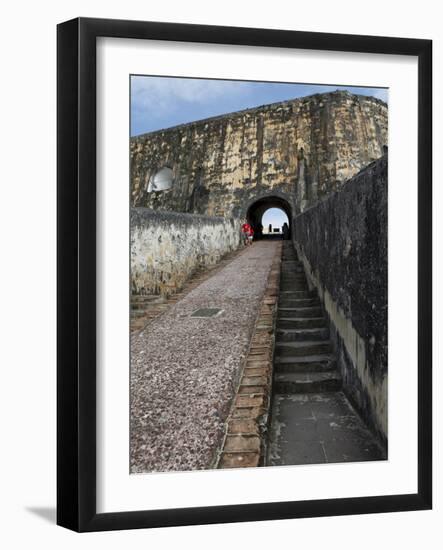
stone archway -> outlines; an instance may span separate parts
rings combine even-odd
[[[270,208],[279,208],[286,214],[289,222],[289,239],[291,235],[292,215],[292,208],[289,202],[285,198],[275,195],[268,196],[265,196],[258,199],[251,203],[247,209],[246,213],[246,217],[248,221],[253,228],[255,237],[257,239],[263,238],[262,231],[261,222],[263,214]]]

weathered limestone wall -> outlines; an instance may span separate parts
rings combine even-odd
[[[237,220],[168,212],[157,212],[143,208],[133,208],[131,212],[131,281],[133,294],[159,294],[168,296],[178,291],[197,268],[212,265],[218,262],[223,255],[238,248],[240,244],[240,228]]]
[[[378,99],[338,91],[332,93],[316,95],[221,116],[131,138],[131,162],[132,204],[157,210],[196,213],[214,216],[243,217],[250,203],[266,195],[277,195],[286,199],[295,211],[303,210],[318,199],[327,195],[369,163],[380,157],[387,142],[388,110],[386,104]],[[168,190],[148,192],[149,184],[155,174],[165,166],[173,170],[173,186]]]
[[[344,388],[359,411],[386,444],[387,438],[387,244],[387,154],[382,159],[372,164],[345,184],[341,189],[295,218],[294,225],[295,246],[304,264],[311,284],[317,287],[329,317],[344,382]]]

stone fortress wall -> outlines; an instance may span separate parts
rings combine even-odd
[[[266,206],[281,206],[289,216],[294,244],[305,266],[312,285],[317,287],[329,319],[345,390],[360,413],[376,432],[383,443],[387,444],[387,172],[388,106],[378,99],[337,91],[274,104],[192,123],[131,138],[131,252],[133,293],[169,293],[180,288],[188,277],[204,262],[213,263],[225,253],[240,246],[239,228],[242,219],[256,220]]]
[[[308,205],[329,194],[371,162],[380,157],[387,142],[388,112],[386,104],[378,99],[338,91],[332,93],[320,94],[225,115],[131,138],[131,205],[165,211],[175,211],[227,217],[244,217],[248,205],[257,198],[271,194],[281,196],[287,200],[295,212],[304,210]],[[162,191],[151,191],[150,184],[156,173],[166,167],[172,171],[172,187]]]

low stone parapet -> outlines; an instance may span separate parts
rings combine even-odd
[[[132,208],[131,213],[131,294],[157,294],[167,297],[179,291],[196,270],[214,265],[227,253],[237,249],[241,245],[239,220],[171,212],[159,212],[143,208]]]

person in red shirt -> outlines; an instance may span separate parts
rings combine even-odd
[[[243,223],[241,228],[245,243],[245,245],[250,245],[252,244],[254,232],[252,227],[248,222],[244,222],[246,223]]]

